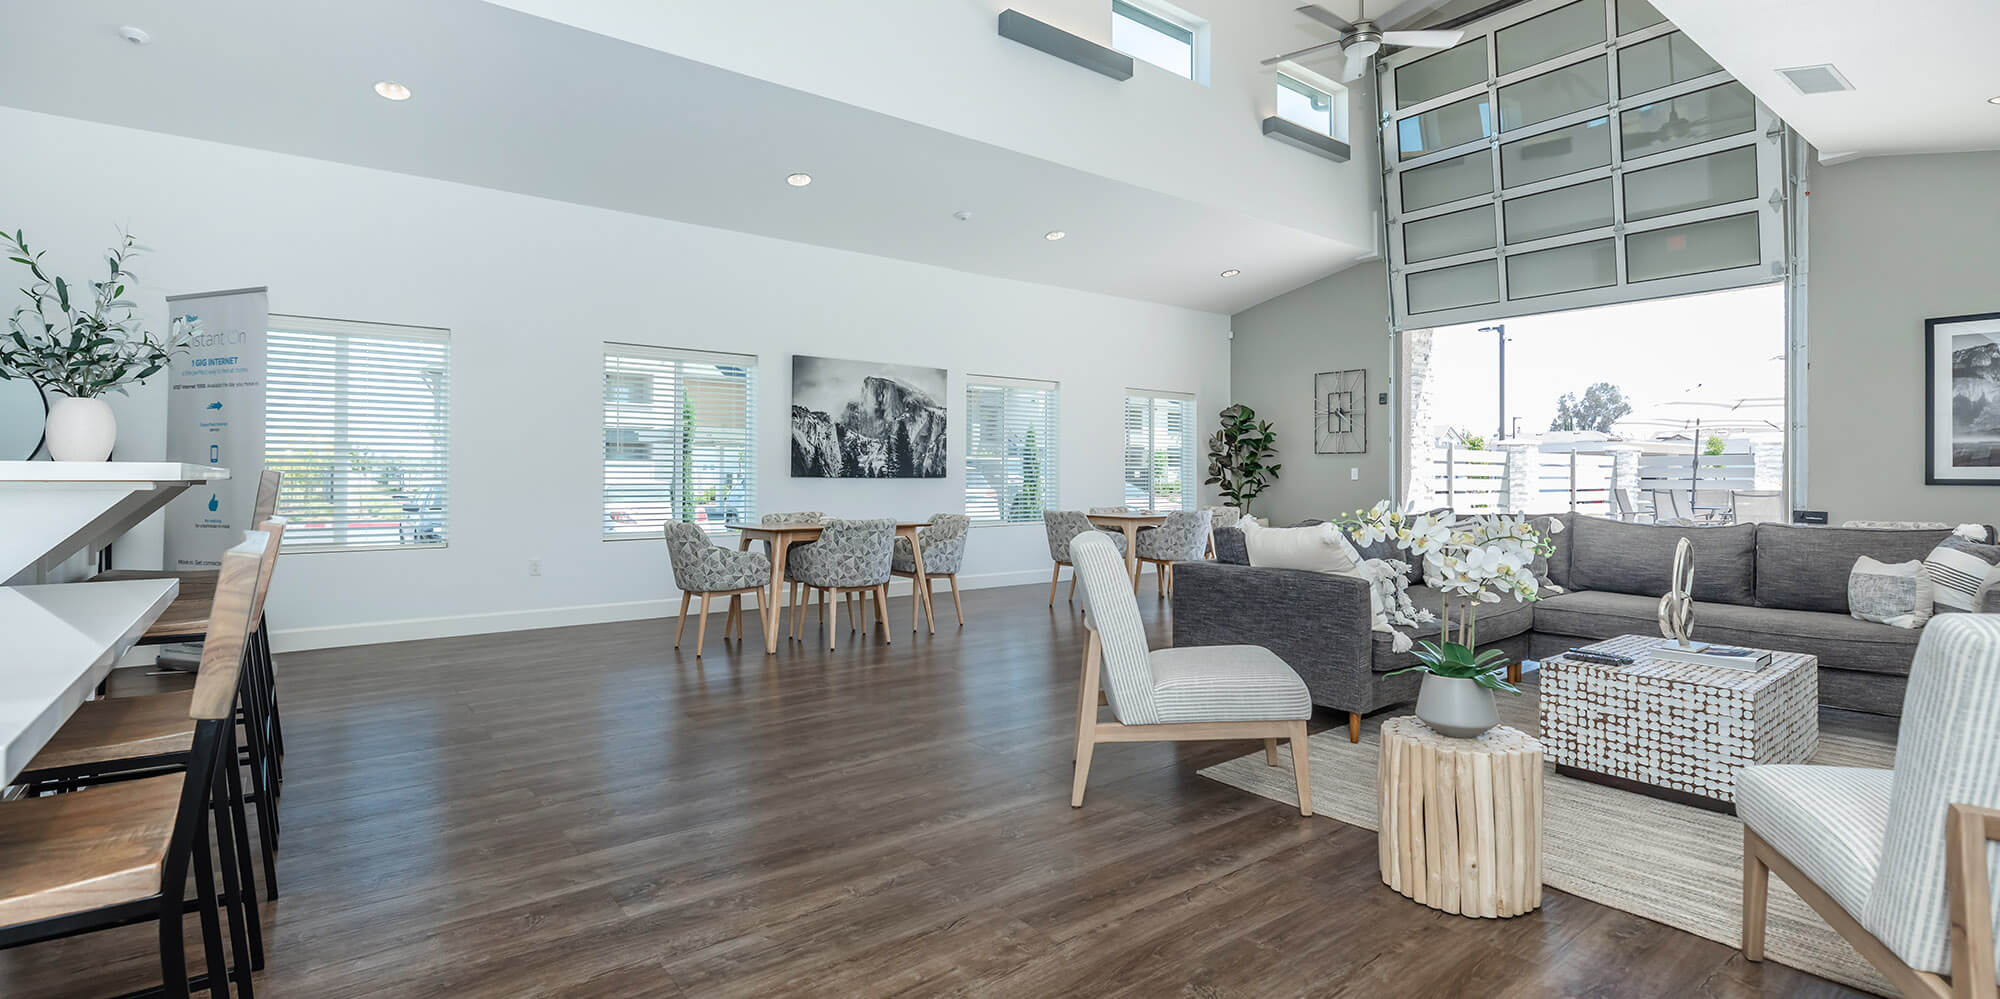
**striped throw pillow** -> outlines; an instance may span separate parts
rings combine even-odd
[[[1925,560],[1925,569],[1933,581],[1936,610],[1940,612],[1972,612],[1978,609],[1984,591],[2000,585],[2000,546],[1978,543],[1953,535],[1940,543]]]

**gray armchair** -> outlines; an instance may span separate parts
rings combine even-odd
[[[882,623],[885,642],[889,641],[886,618],[887,585],[892,575],[896,521],[892,519],[854,520],[829,519],[818,541],[798,546],[787,558],[788,567],[796,568],[799,583],[819,592],[822,626],[825,622],[827,595],[861,594],[864,601],[871,593],[875,598],[875,617]],[[826,627],[828,650],[836,648],[835,627]]]
[[[930,581],[941,576],[949,581],[959,624],[965,623],[956,576],[962,566],[970,524],[969,516],[953,513],[939,513],[932,517],[928,526],[917,532],[918,548],[913,548],[908,537],[896,536],[892,568],[893,575],[911,578],[913,582],[913,632],[920,612],[930,624],[931,634],[935,632]],[[916,553],[919,549],[923,553],[923,580],[917,581]]]
[[[1211,539],[1212,511],[1206,509],[1171,512],[1160,526],[1141,530],[1136,536],[1136,554],[1138,561],[1155,565],[1157,586],[1161,596],[1170,596],[1172,592],[1174,562],[1203,560]]]
[[[731,550],[716,546],[698,524],[671,522],[665,525],[664,532],[676,587],[682,591],[680,618],[676,631],[675,648],[679,647],[691,598],[698,593],[701,599],[696,651],[697,659],[701,656],[710,602],[713,597],[727,595],[730,600],[724,631],[725,641],[733,629],[741,642],[743,624],[742,595],[761,592],[770,581],[771,563],[763,553]]]
[[[1044,518],[1050,555],[1054,563],[1048,605],[1052,606],[1062,567],[1071,566],[1071,542],[1079,536],[1101,533],[1090,522],[1087,514],[1081,511],[1045,511]],[[1121,532],[1117,535],[1107,535],[1121,555],[1126,551],[1126,541]],[[1074,602],[1076,583],[1073,571],[1069,599]]]

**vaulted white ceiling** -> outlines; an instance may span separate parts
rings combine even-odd
[[[1270,79],[1255,58],[1315,40],[1314,27],[1282,4],[1209,2],[1217,19],[1244,11],[1241,25],[1217,23],[1216,81],[1206,88],[1141,65],[1135,79],[1117,84],[998,37],[992,23],[1000,4],[929,0],[878,0],[869,4],[515,3],[570,14],[592,31],[477,0],[327,0],[272,3],[261,0],[71,0],[8,6],[0,36],[0,105],[419,175],[1008,277],[1229,314],[1344,267],[1373,249],[1371,156],[1362,126],[1353,163],[1333,164],[1259,135]],[[400,105],[377,98],[370,85],[386,78],[410,85],[416,96]],[[126,23],[147,29],[153,43],[133,47],[116,33]],[[912,13],[907,25],[880,18],[891,6]],[[815,178],[805,189],[783,183],[796,170]],[[619,10],[660,16],[615,24]]]

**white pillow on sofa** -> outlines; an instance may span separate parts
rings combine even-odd
[[[1294,528],[1275,528],[1258,526],[1246,519],[1243,527],[1245,544],[1250,566],[1293,569],[1339,574],[1353,574],[1362,560],[1337,527],[1330,523]]]
[[[1887,564],[1865,555],[1858,558],[1851,570],[1848,589],[1851,616],[1859,620],[1885,624],[1902,629],[1922,628],[1933,615],[1935,587],[1924,562],[1915,560],[1898,564]]]

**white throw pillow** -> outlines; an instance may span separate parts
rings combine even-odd
[[[1932,617],[1935,586],[1924,562],[1915,560],[1898,564],[1886,564],[1867,556],[1860,556],[1851,570],[1848,588],[1851,616],[1860,620],[1886,624],[1898,628],[1913,629],[1922,627]]]
[[[1256,526],[1245,519],[1244,538],[1250,566],[1295,569],[1338,574],[1351,574],[1359,565],[1361,559],[1339,530],[1331,523],[1292,528],[1275,528]]]
[[[2000,583],[2000,547],[1971,541],[1955,534],[1939,544],[1923,563],[1934,587],[1937,612],[1976,612],[1981,608],[1984,595]]]

